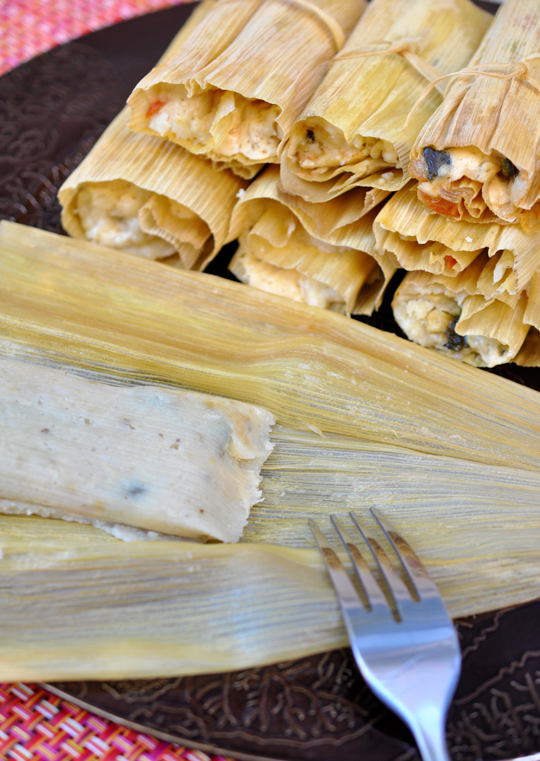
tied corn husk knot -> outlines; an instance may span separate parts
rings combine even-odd
[[[439,71],[416,53],[417,46],[422,38],[418,36],[416,37],[405,37],[393,41],[385,40],[367,45],[348,49],[346,52],[340,53],[333,58],[331,62],[351,60],[367,57],[388,55],[394,53],[402,56],[408,61],[423,78],[427,79],[430,84],[434,86],[439,80],[444,79]]]
[[[540,52],[528,56],[516,64],[512,64],[499,62],[491,64],[486,64],[476,67],[466,68],[459,71],[440,76],[430,82],[426,87],[424,91],[413,106],[408,115],[405,125],[406,126],[417,109],[428,96],[432,89],[447,80],[443,95],[447,93],[451,83],[451,80],[457,77],[474,76],[483,76],[503,80],[519,79],[529,84],[540,93],[540,82],[531,76],[528,64],[529,62],[540,58]],[[497,69],[506,69],[507,74],[496,70]]]
[[[286,0],[297,6],[317,16],[327,28],[330,33],[336,48],[339,52],[346,42],[346,36],[338,22],[329,14],[321,8],[307,0]]]

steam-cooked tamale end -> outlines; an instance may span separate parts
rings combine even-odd
[[[343,49],[292,128],[289,140],[282,153],[281,178],[285,190],[315,203],[335,197],[355,186],[375,187],[394,192],[408,182],[409,153],[423,125],[441,102],[440,94],[433,92],[413,111],[413,107],[429,81],[417,70],[422,68],[428,78],[443,74],[462,68],[472,56],[492,18],[468,0],[451,0],[442,5],[434,0],[372,0],[368,9],[357,24]],[[409,54],[416,54],[417,67],[412,64]]]
[[[464,288],[464,278],[445,278],[419,271],[409,273],[397,290],[392,304],[395,320],[410,340],[454,358],[479,367],[490,367],[512,361],[523,345],[531,326],[527,319],[528,295],[525,290],[513,296],[506,295],[504,300],[494,298],[488,299],[481,295],[468,293]]]
[[[93,523],[117,523],[180,536],[238,541],[252,505],[259,499],[260,468],[272,448],[268,434],[274,419],[270,413],[252,405],[176,389],[142,386],[119,387],[87,379],[47,367],[4,358],[0,360],[1,412],[0,511],[34,513]]]
[[[365,0],[314,0],[309,4],[268,0],[229,0],[218,3],[181,45],[138,84],[129,100],[132,113],[131,125],[134,130],[159,136],[183,146],[193,153],[203,154],[221,166],[228,166],[243,177],[252,178],[265,163],[278,163],[278,149],[292,122],[324,75],[324,66],[339,49],[366,6]]]
[[[375,241],[372,230],[374,211],[355,219],[357,211],[357,194],[353,191],[350,198],[343,196],[323,205],[311,204],[279,191],[279,173],[277,167],[269,167],[248,189],[242,196],[234,210],[229,237],[239,237],[240,246],[230,265],[231,271],[243,282],[253,287],[311,305],[329,309],[345,314],[370,314],[379,305],[387,283],[395,270],[389,259],[380,256],[375,249]]]
[[[540,176],[537,159],[540,140],[540,128],[536,116],[540,95],[536,86],[540,72],[538,53],[540,42],[540,17],[536,0],[509,0],[501,5],[492,24],[462,77],[455,79],[443,102],[427,122],[419,135],[411,152],[410,174],[419,180],[418,197],[431,210],[447,217],[482,223],[497,221],[502,224],[519,223],[527,233],[540,228]]]
[[[193,155],[178,146],[150,136],[132,133],[128,128],[129,112],[126,107],[115,119],[83,162],[64,183],[59,192],[63,226],[70,235],[154,259],[159,259],[184,269],[203,269],[223,245],[237,194],[248,183],[228,171],[216,172],[205,159]]]
[[[420,270],[444,277],[466,278],[467,284],[463,286],[469,295],[480,294],[487,298],[498,297],[505,293],[514,294],[524,289],[540,266],[540,233],[527,234],[517,225],[501,225],[495,222],[483,225],[449,219],[429,212],[417,198],[413,188],[407,187],[396,194],[382,207],[375,220],[374,231],[379,252],[392,258],[396,264],[409,271]]]

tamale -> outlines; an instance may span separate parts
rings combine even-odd
[[[203,269],[223,245],[237,193],[248,184],[230,171],[216,172],[209,162],[184,150],[180,147],[151,136],[133,133],[128,129],[129,113],[127,107],[117,116],[82,163],[68,178],[59,191],[59,201],[63,207],[62,224],[70,235],[92,241],[188,269]]]
[[[392,304],[396,321],[409,338],[423,346],[435,349],[449,356],[479,367],[490,367],[514,360],[525,341],[532,324],[538,330],[540,326],[538,303],[538,273],[531,282],[531,291],[534,282],[534,293],[530,294],[528,288],[513,295],[505,293],[488,299],[474,290],[479,275],[468,271],[483,267],[482,256],[460,275],[453,277],[439,276],[420,271],[408,273],[396,292]]]
[[[178,50],[155,68],[138,84],[128,101],[132,111],[131,129],[169,139],[196,154],[203,154],[220,166],[228,166],[243,177],[252,178],[265,163],[278,163],[277,150],[298,113],[324,75],[324,64],[336,53],[366,6],[365,0],[314,0],[298,2],[294,0],[227,0],[218,3]]]
[[[524,289],[540,266],[540,233],[527,234],[518,226],[505,226],[495,223],[480,225],[469,222],[452,220],[428,212],[424,205],[417,199],[414,191],[407,187],[395,195],[383,206],[374,223],[374,231],[379,252],[394,260],[394,264],[408,270],[422,270],[436,275],[452,278],[468,270],[467,293],[472,294],[477,293],[489,298],[503,294],[515,294]],[[476,280],[474,284],[470,279],[474,273]]]
[[[409,447],[419,451],[535,470],[540,465],[540,404],[537,392],[449,360],[399,338],[331,312],[290,301],[207,274],[161,267],[153,262],[89,243],[2,221],[0,228],[0,347],[23,358],[37,356],[82,368],[93,366],[136,380],[153,380],[245,401],[269,409],[281,424]]]
[[[307,203],[298,203],[299,199],[280,192],[278,187],[279,171],[278,167],[269,167],[250,186],[237,203],[232,216],[230,237],[239,237],[240,245],[228,268],[243,282],[265,291],[290,298],[294,300],[348,314],[370,314],[380,304],[385,288],[395,269],[391,259],[377,254],[372,227],[376,210],[354,222],[341,225],[332,209],[318,206],[310,215]],[[350,207],[339,198],[343,223]],[[334,245],[329,241],[341,238],[341,245]],[[325,234],[325,227],[332,230]],[[355,201],[351,198],[353,208]]]
[[[92,527],[30,517],[0,516],[0,580],[3,615],[0,620],[0,677],[4,680],[116,679],[220,672],[284,661],[343,646],[348,643],[338,604],[320,555],[306,529],[307,517],[317,518],[329,536],[328,511],[337,512],[347,521],[347,510],[354,508],[369,522],[368,505],[380,506],[412,543],[438,585],[452,616],[461,616],[527,601],[538,595],[539,473],[426,455],[354,439],[296,432],[278,427],[271,434],[276,447],[265,465],[262,484],[265,500],[252,509],[247,528],[248,544],[214,545],[171,541],[119,542]]]
[[[373,0],[350,35],[345,46],[293,126],[290,138],[282,153],[281,180],[284,189],[313,202],[325,201],[358,186],[394,191],[404,186],[408,180],[409,152],[423,125],[441,102],[441,96],[433,91],[406,120],[428,81],[406,57],[407,52],[413,52],[429,78],[435,77],[434,68],[444,74],[464,66],[475,51],[492,18],[468,0],[448,0],[442,4],[436,0]]]
[[[410,174],[419,180],[418,193],[420,199],[430,209],[448,217],[478,222],[520,223],[525,231],[539,228],[540,171],[537,158],[540,150],[540,125],[537,118],[540,68],[540,10],[536,0],[507,0],[499,9],[492,25],[467,68],[452,84],[442,104],[427,122],[418,137],[411,153]]]
[[[189,537],[237,541],[247,520],[250,508],[259,498],[260,468],[271,450],[268,435],[274,418],[265,410],[239,402],[177,389],[155,389],[143,386],[119,387],[88,380],[58,370],[0,358],[0,395],[3,403],[0,412],[0,512],[35,513],[100,524],[120,524]]]

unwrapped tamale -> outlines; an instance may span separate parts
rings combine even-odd
[[[517,356],[525,342],[532,325],[537,331],[540,327],[539,275],[535,274],[528,287],[515,294],[502,293],[488,298],[477,292],[476,285],[480,278],[478,272],[486,269],[488,257],[484,254],[456,277],[447,277],[420,271],[408,273],[396,292],[393,301],[393,308],[396,321],[409,338],[423,346],[435,349],[450,357],[481,367],[490,367],[507,362],[518,361]],[[529,352],[527,365],[540,364],[540,353],[536,353],[536,363]]]
[[[324,66],[339,49],[366,6],[365,0],[312,0],[308,3],[286,0],[221,0],[188,38],[183,46],[154,69],[138,84],[129,100],[132,111],[131,129],[167,138],[195,153],[206,155],[221,166],[228,166],[243,177],[252,178],[265,163],[278,163],[277,150],[293,122],[324,74]]]
[[[492,17],[467,0],[373,0],[349,37],[345,46],[297,120],[282,154],[281,179],[284,189],[313,202],[326,201],[356,186],[371,187],[392,191],[402,187],[408,180],[409,152],[421,128],[440,103],[441,96],[433,91],[411,115],[412,108],[428,81],[402,53],[415,53],[421,69],[431,78],[437,75],[434,69],[443,74],[464,66],[475,51]]]
[[[258,489],[261,466],[271,450],[269,430],[275,419],[266,410],[239,402],[177,389],[109,385],[38,365],[2,358],[0,362],[0,431],[0,512],[32,513],[98,524],[120,524],[189,537],[237,541],[247,520],[250,508],[262,495]]]
[[[410,174],[419,180],[418,193],[420,199],[431,210],[452,218],[482,222],[520,223],[526,231],[538,228],[540,208],[540,172],[538,158],[540,147],[540,122],[537,116],[540,99],[540,9],[536,0],[507,0],[500,8],[492,25],[464,73],[453,82],[443,102],[422,130],[411,153]]]
[[[185,269],[203,269],[224,244],[237,193],[248,184],[230,171],[216,172],[208,161],[189,153],[179,146],[147,135],[133,133],[128,129],[129,113],[127,107],[116,117],[87,157],[65,182],[58,193],[62,209],[62,224],[70,235],[154,259],[159,259]]]
[[[419,270],[450,278],[455,277],[467,270],[469,279],[468,292],[480,294],[488,298],[505,294],[515,294],[524,289],[540,266],[540,233],[527,234],[518,226],[504,226],[497,223],[482,225],[449,219],[428,212],[424,205],[419,201],[413,188],[407,187],[396,194],[382,207],[375,220],[374,229],[378,249],[381,254],[394,260],[395,265],[410,271]],[[477,281],[473,284],[470,279],[473,275]]]
[[[269,167],[242,195],[233,213],[229,237],[239,237],[240,245],[228,268],[243,282],[259,289],[312,305],[347,314],[370,314],[380,304],[385,287],[395,270],[392,260],[377,253],[372,227],[376,210],[347,225],[347,212],[354,216],[355,201],[354,194],[350,194],[350,208],[346,196],[324,206],[302,203],[300,198],[280,192],[278,184],[279,172],[278,167]],[[342,208],[341,220],[335,212],[334,205]],[[340,244],[336,245],[329,241],[340,239]]]
[[[537,470],[540,463],[540,402],[537,392],[436,355],[409,342],[332,312],[290,301],[207,274],[162,267],[153,262],[82,241],[3,221],[0,225],[0,347],[28,358],[37,355],[83,368],[93,366],[139,381],[152,379],[256,404],[270,410],[282,425],[409,447],[426,453],[452,456],[487,463]]]

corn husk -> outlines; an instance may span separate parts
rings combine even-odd
[[[345,56],[350,52],[352,58],[334,63],[293,127],[290,139],[282,154],[281,179],[284,189],[314,203],[325,201],[358,186],[394,191],[404,186],[408,180],[409,152],[422,127],[441,102],[441,96],[433,91],[405,122],[428,82],[407,59],[396,53],[355,58],[355,50],[379,52],[390,42],[413,38],[410,46],[432,72],[434,67],[443,74],[464,66],[475,51],[492,17],[467,0],[449,0],[443,4],[430,0],[374,0],[349,37],[341,55]],[[357,153],[358,149],[367,151],[366,157]],[[324,157],[319,160],[319,149]]]
[[[96,524],[112,530],[115,523],[186,537],[236,542],[243,531],[251,506],[263,496],[259,490],[260,468],[270,452],[269,431],[274,420],[268,411],[232,400],[176,389],[155,389],[139,386],[124,388],[88,380],[57,370],[7,359],[0,359],[0,394],[3,404],[0,413],[0,511],[4,512],[52,516]]]
[[[372,211],[355,222],[341,225],[333,207],[340,206],[341,219],[345,224],[349,206],[345,197],[312,211],[313,205],[278,191],[279,168],[270,166],[250,186],[236,205],[231,223],[230,237],[239,237],[240,245],[228,268],[243,282],[265,291],[346,314],[371,314],[380,303],[386,286],[396,269],[388,257],[382,257],[377,253],[372,228],[376,211]],[[338,238],[347,239],[347,245],[333,245],[327,241]],[[356,206],[351,198],[353,215]]]
[[[368,506],[380,506],[413,545],[440,588],[451,615],[460,616],[527,601],[538,594],[539,557],[536,539],[540,528],[537,497],[540,484],[538,473],[482,465],[451,458],[432,457],[391,446],[277,428],[272,435],[276,447],[265,466],[263,482],[265,501],[253,508],[246,531],[248,543],[210,546],[180,541],[120,542],[92,527],[30,517],[0,516],[0,541],[3,614],[0,623],[0,676],[5,680],[115,679],[222,672],[293,659],[345,645],[347,640],[336,598],[305,521],[314,516],[330,538],[329,510],[348,520],[347,511],[353,508],[369,523]]]
[[[446,355],[479,367],[489,367],[513,361],[526,339],[530,326],[531,312],[537,313],[538,309],[528,310],[530,298],[526,289],[514,295],[505,294],[500,298],[487,298],[475,292],[476,277],[468,277],[468,270],[475,268],[476,261],[460,275],[450,278],[419,271],[408,273],[396,292],[392,304],[396,321],[408,337],[423,346],[438,350]],[[458,340],[460,335],[466,340]]]
[[[6,680],[146,677],[225,671],[295,658],[346,644],[346,637],[334,594],[306,526],[306,519],[358,508],[365,518],[369,505],[382,506],[412,542],[438,584],[454,617],[534,599],[538,592],[538,456],[540,436],[538,395],[526,388],[430,354],[424,350],[333,313],[297,304],[204,274],[165,269],[142,259],[12,223],[0,224],[1,353],[44,364],[69,365],[71,371],[114,382],[188,386],[246,400],[267,399],[281,423],[270,436],[276,448],[265,464],[261,486],[265,500],[252,509],[246,530],[247,544],[213,545],[168,541],[120,543],[91,527],[35,518],[0,517],[0,536],[3,615],[0,625],[0,675]],[[403,442],[414,443],[417,451],[403,449]]]
[[[0,331],[2,347],[24,357],[41,356],[79,367],[97,366],[135,380],[156,380],[259,405],[273,413],[280,424],[398,445],[429,453],[536,470],[540,459],[540,404],[537,392],[440,357],[410,343],[334,313],[290,301],[209,275],[160,267],[153,262],[80,241],[3,221],[0,225]]]
[[[300,3],[277,0],[228,0],[217,4],[179,50],[149,73],[137,86],[129,100],[132,112],[131,129],[167,138],[196,154],[203,154],[220,166],[228,166],[243,177],[252,178],[266,162],[276,163],[279,144],[324,74],[324,64],[335,54],[341,43],[340,36],[348,34],[367,5],[363,0],[312,0],[313,10]],[[197,124],[180,121],[191,112]]]
[[[502,5],[468,68],[475,71],[484,69],[502,75],[503,79],[474,74],[458,77],[452,85],[443,103],[429,120],[418,137],[411,154],[411,175],[420,179],[419,196],[431,209],[450,217],[478,222],[520,223],[527,232],[538,228],[538,200],[540,196],[540,175],[537,158],[540,148],[540,128],[536,115],[540,95],[534,85],[517,76],[507,78],[524,59],[525,68],[532,80],[537,81],[540,76],[540,14],[536,0],[510,0]],[[423,152],[426,147],[441,151],[460,149],[444,177],[429,182]],[[502,174],[501,158],[507,158],[519,174],[506,180]],[[477,162],[482,165],[481,171],[473,171]]]
[[[374,223],[374,231],[379,252],[394,259],[395,264],[409,270],[421,270],[448,278],[456,277],[467,271],[468,282],[466,289],[469,294],[480,294],[488,298],[517,293],[524,289],[540,266],[540,237],[538,233],[528,235],[519,226],[503,226],[495,223],[483,225],[447,219],[439,215],[429,214],[410,188],[405,188],[394,196],[383,206]]]
[[[221,248],[225,240],[237,193],[248,184],[230,171],[216,172],[206,160],[191,154],[178,146],[150,136],[132,133],[128,127],[129,111],[126,107],[114,120],[82,163],[68,178],[59,191],[59,200],[63,207],[62,223],[67,232],[74,237],[88,239],[150,258],[155,258],[185,269],[203,269]]]

